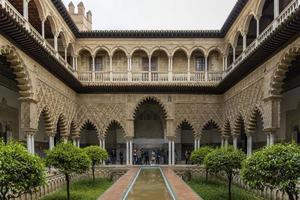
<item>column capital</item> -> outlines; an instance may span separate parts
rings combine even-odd
[[[134,137],[132,136],[125,136],[125,139],[129,141],[132,140],[133,140]]]
[[[28,135],[26,136],[30,135],[31,136],[36,134],[37,130],[37,129],[28,128],[24,128],[23,133],[24,131],[25,135]]]
[[[224,139],[229,139],[230,136],[228,135],[221,135],[221,138]]]
[[[175,140],[176,138],[176,136],[166,136],[168,140]]]
[[[17,99],[21,102],[30,103],[38,103],[38,100],[34,99],[36,98],[30,97],[21,97]]]
[[[79,139],[80,137],[80,135],[74,135],[70,137],[73,139]]]
[[[263,98],[264,103],[265,102],[270,101],[281,101],[283,99],[282,95],[273,95]]]

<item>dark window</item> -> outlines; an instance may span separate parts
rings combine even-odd
[[[195,69],[197,71],[204,71],[205,69],[205,58],[203,57],[196,57],[196,59],[195,66],[196,64]]]
[[[143,57],[145,58],[142,58],[142,70],[145,71],[149,71],[149,59],[147,57]]]
[[[99,56],[95,58],[95,71],[103,71],[103,57],[99,57]]]

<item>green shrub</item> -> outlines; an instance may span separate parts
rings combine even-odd
[[[70,200],[70,175],[74,173],[84,173],[91,165],[91,161],[90,159],[84,150],[77,147],[70,143],[61,143],[56,146],[50,151],[47,152],[47,155],[45,161],[47,166],[49,167],[53,167],[57,169],[63,174],[65,175],[65,177],[67,184],[67,199]]]
[[[264,189],[265,187],[276,188],[286,192],[288,195],[290,200],[294,200],[299,194],[299,189],[296,188],[297,180],[300,176],[300,149],[299,145],[293,144],[277,144],[272,146],[264,148],[264,149],[255,153],[250,157],[245,160],[242,165],[241,175],[244,181],[251,187],[257,189]]]
[[[192,162],[198,165],[202,165],[204,161],[204,158],[215,149],[212,148],[212,147],[205,146],[207,147],[202,147],[192,152],[191,157]],[[206,170],[206,177],[205,179],[207,183],[208,180],[208,170]]]
[[[41,159],[37,156],[29,153],[25,147],[21,144],[13,141],[9,141],[6,145],[0,140],[0,199],[7,200],[19,197],[23,194],[32,192],[35,188],[44,184],[45,180],[44,166],[42,163]]]
[[[92,162],[92,166],[93,181],[95,181],[95,166],[99,164],[103,161],[108,159],[108,154],[106,150],[101,148],[98,146],[89,146],[84,149],[87,155],[88,155]]]
[[[227,177],[228,185],[228,199],[231,200],[231,189],[233,176],[234,176],[236,171],[241,168],[241,163],[246,157],[246,156],[241,150],[237,150],[232,147],[228,147],[226,148],[220,148],[213,151],[206,156],[204,160],[204,164],[209,173],[216,174],[221,173],[225,173]]]

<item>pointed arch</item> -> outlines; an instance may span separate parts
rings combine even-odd
[[[211,119],[208,121],[203,125],[201,130],[203,131],[205,130],[214,129],[218,130],[218,131],[221,136],[222,130],[221,132],[221,128],[218,123],[217,123],[212,119]]]
[[[164,118],[167,119],[169,115],[168,114],[167,108],[162,102],[160,99],[154,96],[146,96],[144,97],[138,101],[138,102],[134,107],[132,113],[131,111],[132,115],[132,119],[135,119],[136,117],[136,115],[140,107],[144,104],[149,102],[152,103],[159,105],[163,112]]]
[[[225,120],[224,127],[223,125],[222,135],[225,136],[231,136],[231,125],[229,120],[227,120],[229,119]]]
[[[83,130],[85,126],[87,126],[96,130],[98,134],[100,134],[100,130],[96,123],[92,120],[88,118],[84,120],[83,120],[81,124],[80,123],[78,127],[81,132],[82,128]]]
[[[263,123],[264,119],[262,110],[257,106],[255,106],[252,110],[249,117],[247,125],[247,133],[251,134],[252,133],[254,132],[257,127],[257,123],[259,116],[262,120],[262,124]]]
[[[281,94],[283,90],[283,87],[285,75],[292,63],[296,58],[296,57],[300,55],[300,46],[294,46],[287,50],[276,65],[276,67],[271,78],[270,83],[269,95],[274,96],[282,95]]]
[[[5,57],[10,64],[11,69],[12,67],[13,72],[16,76],[15,80],[18,82],[18,86],[20,95],[22,97],[33,97],[33,92],[32,81],[29,74],[28,69],[28,68],[24,63],[21,57],[13,46],[6,45],[4,46],[0,46],[0,55]]]
[[[55,19],[55,17],[53,15],[49,14],[47,16],[46,14],[45,21],[49,20],[47,21],[49,21],[52,34],[55,35],[58,31],[57,25]]]
[[[108,131],[109,131],[111,127],[115,126],[119,128],[123,131],[123,135],[125,138],[126,134],[126,133],[123,125],[117,120],[113,120],[109,122],[105,128],[103,133],[104,135],[102,136],[106,137],[108,133]]]
[[[177,130],[178,129],[180,129],[184,127],[189,127],[191,129],[194,136],[197,134],[196,131],[195,127],[191,124],[193,123],[190,123],[190,121],[186,119],[182,120],[176,125]]]
[[[246,16],[245,19],[243,27],[242,31],[243,29],[243,32],[247,34],[249,32],[250,24],[251,20],[254,19],[256,20],[256,17],[254,13],[252,12]]]
[[[58,129],[59,129],[61,136],[67,136],[69,135],[67,129],[67,121],[65,116],[63,115],[65,114],[60,114],[59,116],[56,125],[57,123],[57,129]],[[59,131],[57,130],[55,130],[57,131]]]
[[[240,135],[240,134],[242,130],[242,126],[245,125],[245,121],[243,116],[241,115],[243,114],[238,114],[235,121],[234,122],[233,133],[231,134],[236,135]]]
[[[80,135],[80,131],[77,123],[75,119],[73,119],[70,124],[70,130],[69,128],[70,132],[70,136],[72,137],[73,136],[79,136]]]
[[[64,48],[66,48],[68,46],[69,42],[69,41],[66,35],[64,30],[62,29],[60,29],[57,34],[59,38],[60,36],[61,38],[61,40]]]
[[[38,120],[40,120],[42,117],[44,121],[44,124],[45,130],[47,134],[53,134],[53,128],[52,130],[53,125],[53,121],[51,112],[49,108],[47,107],[49,106],[45,106],[40,113],[39,116]]]
[[[232,43],[233,47],[237,47],[238,46],[238,42],[241,35],[241,39],[243,36],[242,31],[240,30],[238,30],[235,34],[231,43]]]

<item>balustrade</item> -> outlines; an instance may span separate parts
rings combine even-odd
[[[261,44],[275,31],[277,27],[286,21],[299,7],[299,0],[294,0],[290,2],[275,20],[259,35],[256,40],[253,41],[243,52],[228,68],[225,75],[229,74],[233,68],[234,69],[236,67],[245,59]]]
[[[25,17],[20,14],[14,6],[10,4],[9,0],[0,0],[0,6],[21,26],[26,29],[29,33],[39,44],[43,46],[48,53],[52,56],[71,73],[75,76],[77,76],[80,81],[86,82],[90,82],[121,81],[119,82],[129,81],[138,82],[143,81],[162,82],[171,81],[178,82],[195,81],[200,82],[205,81],[212,82],[221,81],[223,77],[227,75],[254,51],[260,45],[283,23],[299,8],[299,0],[292,0],[274,21],[253,41],[231,65],[227,68],[225,73],[215,72],[208,72],[207,77],[204,72],[195,72],[191,73],[183,72],[173,72],[168,76],[168,72],[150,72],[146,71],[138,72],[113,72],[110,77],[110,72],[80,72],[78,75],[62,56],[58,54],[58,53],[29,22]]]
[[[24,16],[20,14],[16,8],[7,0],[0,0],[0,4],[2,8],[4,8],[7,13],[20,25],[28,31],[29,33],[39,44],[43,46],[46,51],[52,56],[62,65],[71,73],[76,76],[76,74],[74,71],[69,69],[69,65],[61,55],[59,55],[57,51],[48,43],[46,39],[44,39],[42,35],[34,28]]]

